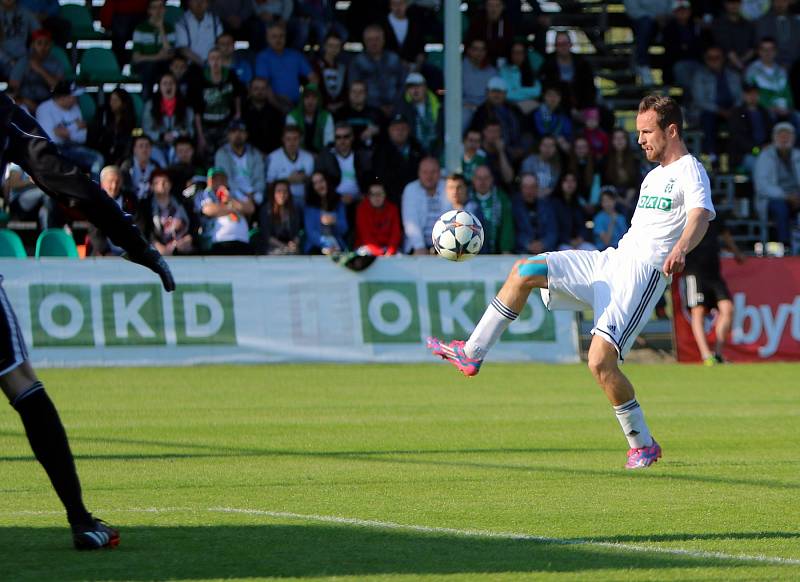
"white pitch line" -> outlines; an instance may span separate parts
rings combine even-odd
[[[287,512],[220,507],[207,509],[212,512],[247,514],[306,521],[322,522],[349,525],[358,527],[452,535],[463,537],[495,539],[521,540],[544,544],[599,547],[622,551],[640,553],[656,553],[729,561],[765,563],[780,565],[800,565],[800,559],[785,558],[760,555],[739,555],[716,552],[675,548],[664,548],[614,542],[595,541],[590,539],[566,539],[520,533],[498,532],[483,530],[450,528],[403,524],[399,523],[324,515],[310,515]]]

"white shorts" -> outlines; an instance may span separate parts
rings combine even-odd
[[[647,322],[670,279],[652,265],[643,263],[620,252],[613,247],[602,251],[570,250],[546,254],[548,273],[548,289],[541,289],[542,300],[549,310],[574,310],[594,309],[594,326],[590,333],[598,334],[615,347],[622,361]]]

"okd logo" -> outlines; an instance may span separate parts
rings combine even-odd
[[[360,292],[362,331],[365,343],[416,343],[422,340],[420,299],[416,283],[396,282],[373,282],[361,282]],[[494,296],[501,285],[487,285],[481,282],[433,282],[427,284],[426,291],[431,334],[447,338],[466,337],[474,327],[486,308],[487,300]],[[556,340],[554,317],[544,306],[538,294],[531,294],[527,304],[517,320],[511,325],[501,341],[551,342]],[[487,293],[489,287],[493,293]]]
[[[101,285],[98,294],[93,294],[90,285],[65,284],[61,285],[30,285],[29,292],[33,341],[33,347],[96,346],[99,342],[98,334],[101,329],[105,346],[138,346],[165,345],[168,328],[160,286],[153,284],[117,284]],[[169,297],[172,319],[170,326],[178,345],[195,345],[199,344],[236,345],[232,289],[230,284],[184,284]]]

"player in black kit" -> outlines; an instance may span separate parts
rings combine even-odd
[[[33,453],[46,472],[65,509],[72,531],[74,547],[81,550],[118,546],[119,532],[92,515],[84,506],[80,483],[66,434],[57,411],[29,362],[21,330],[5,291],[0,286],[0,387],[21,418]],[[36,121],[4,94],[0,94],[0,176],[7,162],[16,163],[27,173],[40,189],[60,203],[68,213],[80,214],[102,230],[118,246],[126,250],[126,258],[152,270],[158,274],[166,291],[174,290],[175,284],[169,268],[159,253],[147,243],[131,220],[104,192],[72,163],[61,156],[56,147]]]
[[[692,331],[704,364],[710,366],[724,362],[722,350],[730,334],[734,313],[734,306],[728,286],[721,274],[720,255],[722,241],[727,250],[733,253],[736,261],[740,263],[745,260],[743,254],[736,244],[725,222],[724,212],[719,212],[715,220],[709,223],[709,227],[703,239],[686,257],[684,277],[687,305],[690,311]],[[718,311],[715,325],[716,345],[713,353],[707,340],[704,324],[705,314],[714,308]]]

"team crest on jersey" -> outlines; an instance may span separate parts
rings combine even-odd
[[[664,193],[669,194],[672,190],[676,181],[676,178],[671,178],[666,185]]]

